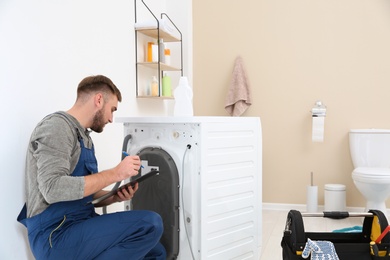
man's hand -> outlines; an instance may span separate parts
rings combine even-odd
[[[133,188],[131,185],[128,185],[128,187],[126,187],[119,189],[117,193],[113,196],[115,198],[113,198],[115,202],[119,202],[126,201],[132,199],[135,193],[138,189],[138,183],[136,183]]]
[[[137,175],[139,170],[141,166],[141,161],[139,157],[139,156],[134,155],[132,156],[126,156],[115,168],[116,173],[117,171],[118,177],[118,181],[120,181],[131,177]]]
[[[126,156],[117,166],[109,170],[107,170],[97,173],[89,175],[84,177],[85,179],[84,196],[88,196],[95,193],[112,184],[116,182],[122,181],[138,174],[138,172],[141,166],[141,161],[139,156]],[[119,200],[133,194],[135,192],[129,194],[129,190],[127,192],[117,196]]]

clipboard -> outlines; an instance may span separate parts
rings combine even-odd
[[[106,199],[114,195],[120,190],[126,188],[130,186],[135,187],[133,186],[137,183],[139,183],[149,178],[159,174],[159,171],[157,170],[151,170],[151,171],[134,179],[133,179],[128,183],[124,184],[117,188],[112,190],[109,192],[95,199],[88,203],[95,204],[97,204]]]

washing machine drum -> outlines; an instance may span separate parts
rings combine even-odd
[[[138,155],[140,156],[141,160],[147,160],[149,166],[159,166],[159,175],[148,179],[139,184],[139,188],[135,195],[131,201],[131,206],[133,210],[150,210],[158,213],[162,217],[164,225],[164,232],[160,241],[164,246],[167,252],[167,259],[176,259],[179,253],[179,175],[176,164],[171,156],[164,149],[153,147],[148,147],[139,151]]]

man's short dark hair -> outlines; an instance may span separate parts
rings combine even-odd
[[[122,100],[121,92],[120,91],[115,85],[108,77],[101,75],[97,75],[95,76],[90,76],[83,79],[79,84],[77,90],[77,98],[78,98],[84,94],[86,94],[95,93],[100,91],[106,94],[110,93],[116,95],[117,98],[120,103]]]

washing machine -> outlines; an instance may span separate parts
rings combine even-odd
[[[114,119],[124,124],[124,148],[128,154],[139,154],[142,165],[140,176],[152,170],[158,170],[159,174],[140,183],[138,191],[132,200],[125,203],[125,210],[153,210],[161,215],[164,225],[164,231],[161,241],[167,252],[167,259],[193,260],[204,259],[259,259],[261,250],[262,214],[261,208],[262,152],[261,124],[259,118],[255,117],[126,117]]]

